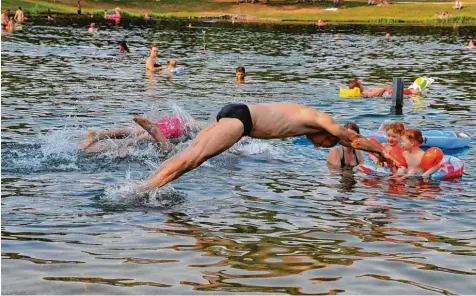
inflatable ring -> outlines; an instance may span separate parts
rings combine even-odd
[[[420,147],[437,147],[441,149],[456,149],[463,148],[469,146],[471,139],[466,133],[462,132],[443,131],[437,130],[431,130],[427,131],[423,131],[423,137],[427,140]],[[368,138],[374,138],[382,143],[386,142],[386,134],[382,131],[383,132],[371,133],[363,133],[364,136]]]
[[[464,171],[464,163],[459,159],[453,156],[446,155],[448,156],[444,156],[439,168],[436,172],[430,175],[430,179],[437,180],[448,180],[461,177]],[[387,168],[378,166],[374,163],[370,161],[367,161],[359,166],[362,171],[369,174],[392,174]],[[420,176],[424,174],[419,174],[416,176]]]

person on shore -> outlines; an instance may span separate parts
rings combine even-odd
[[[119,42],[119,45],[118,43],[120,53],[130,53],[130,51],[126,43],[127,42],[121,41],[123,42]]]
[[[77,15],[80,16],[81,16],[81,5],[80,0],[78,0],[77,3]]]
[[[146,10],[144,17],[145,20],[149,20],[151,18],[149,14],[149,10]]]
[[[463,7],[462,1],[458,0],[456,0],[455,5],[452,7],[455,9],[462,9]]]
[[[138,191],[150,190],[154,188],[159,188],[176,179],[185,173],[196,168],[209,159],[222,153],[230,148],[244,136],[260,139],[279,139],[304,135],[317,147],[333,147],[339,142],[344,146],[376,153],[385,161],[392,163],[391,159],[378,147],[371,142],[355,132],[340,125],[328,114],[306,106],[295,103],[279,102],[281,103],[272,103],[247,105],[243,104],[230,104],[221,109],[216,117],[216,121],[201,131],[188,148],[164,162],[152,176],[138,186]],[[147,126],[142,127],[148,131]]]
[[[96,32],[95,23],[91,23],[89,28],[88,31],[90,33],[94,33]]]
[[[421,162],[424,154],[425,153],[420,147],[424,140],[421,131],[417,129],[406,129],[402,134],[402,146],[404,149],[403,155],[407,163],[407,167],[400,167],[398,171],[399,174],[404,174],[407,176],[414,176],[420,173],[423,173],[422,178],[428,178],[433,173],[437,171],[440,166],[439,163],[427,170],[426,170],[421,166]]]
[[[363,163],[363,156],[361,152],[349,147],[339,146],[341,147],[336,147],[332,148],[329,152],[327,161],[330,166],[338,168],[354,167],[359,165],[359,164]],[[360,128],[355,122],[349,122],[344,125],[345,128],[355,131],[358,134],[360,134]]]
[[[236,81],[239,84],[243,84],[245,81],[246,72],[244,67],[240,66],[238,67],[237,67],[235,71]]]
[[[167,68],[167,66],[163,66],[159,64],[157,64],[156,59],[158,56],[158,48],[154,45],[150,47],[150,54],[146,61],[146,70],[149,72],[156,72]]]
[[[14,18],[17,23],[22,24],[24,22],[25,18],[24,14],[21,7],[19,6],[15,14]]]

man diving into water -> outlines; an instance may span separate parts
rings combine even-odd
[[[317,147],[334,147],[338,142],[342,145],[356,149],[377,153],[382,161],[392,162],[388,155],[372,143],[357,133],[340,125],[332,117],[325,113],[309,107],[295,103],[282,103],[256,104],[251,105],[239,104],[230,104],[221,109],[216,117],[216,121],[201,131],[189,146],[182,152],[175,155],[163,163],[152,176],[139,185],[139,190],[148,190],[161,187],[178,178],[185,173],[200,166],[205,161],[227,150],[244,136],[260,139],[274,139],[292,137],[304,135]],[[156,125],[145,118],[137,117],[133,119],[155,138],[154,134],[157,130]]]

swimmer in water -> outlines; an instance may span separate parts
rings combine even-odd
[[[472,49],[476,48],[476,45],[475,45],[473,40],[470,40],[468,45],[468,49]]]
[[[164,162],[152,176],[138,186],[138,191],[145,191],[161,187],[178,178],[185,173],[198,167],[207,160],[224,152],[230,148],[244,136],[259,139],[280,139],[305,135],[317,147],[333,147],[339,142],[343,145],[355,149],[373,152],[378,154],[383,162],[393,163],[389,155],[384,155],[383,150],[354,131],[341,126],[328,114],[306,106],[295,103],[279,102],[281,103],[252,104],[248,105],[242,104],[230,104],[220,110],[214,122],[200,132],[188,148]],[[147,125],[140,125],[147,130]]]
[[[390,36],[390,33],[386,33],[385,38],[388,38],[386,39],[390,38],[391,34]]]
[[[162,70],[167,68],[167,66],[162,66],[159,64],[157,64],[156,59],[158,56],[158,49],[155,45],[150,47],[150,54],[146,61],[146,70],[149,72],[154,72]]]
[[[357,166],[363,162],[363,156],[361,152],[349,147],[339,146],[341,147],[335,147],[330,150],[328,154],[328,165],[332,167],[339,168],[353,167]],[[354,131],[360,135],[360,128],[355,122],[349,122],[344,125],[345,128],[350,129]]]
[[[130,50],[129,50],[127,45],[126,42],[123,41],[118,43],[119,49],[120,52],[123,53],[130,53]]]
[[[244,67],[240,66],[238,67],[237,67],[235,71],[236,81],[239,84],[243,84],[245,81],[246,72]]]
[[[440,162],[426,171],[421,165],[421,161],[425,153],[420,147],[424,140],[421,131],[417,129],[406,129],[402,134],[402,146],[404,149],[403,155],[407,163],[407,167],[400,167],[398,171],[399,174],[404,174],[408,176],[413,176],[419,173],[423,173],[422,178],[429,178],[430,175],[437,171],[440,166]]]
[[[177,61],[175,59],[171,59],[169,63],[169,68],[168,66],[167,70],[172,72],[172,70],[173,72],[175,68],[176,70],[177,65]]]
[[[380,88],[364,89],[363,85],[361,80],[357,79],[353,79],[349,84],[349,89],[353,89],[357,87],[360,88],[360,91],[363,97],[379,97],[383,95],[386,91],[390,91],[392,90],[392,86],[391,85],[387,85],[385,86]]]
[[[93,147],[97,142],[106,139],[121,139],[128,138],[129,142],[127,144],[136,142],[139,140],[154,140],[160,144],[161,149],[167,152],[172,150],[173,146],[169,141],[169,139],[176,139],[190,134],[199,132],[206,123],[200,122],[190,122],[178,117],[166,117],[153,122],[143,117],[135,117],[134,121],[145,129],[138,131],[134,129],[121,129],[107,130],[99,132],[95,132],[94,130],[89,130],[87,137],[83,140],[79,146],[79,150],[82,150],[92,152],[101,152]]]
[[[89,28],[88,31],[90,33],[94,33],[96,31],[95,27],[95,23],[91,23]]]

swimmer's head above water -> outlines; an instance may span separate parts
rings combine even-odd
[[[353,89],[357,87],[358,88],[359,88],[362,94],[364,90],[363,85],[361,80],[356,78],[356,79],[351,80],[349,84],[349,89]]]
[[[339,142],[339,138],[333,135],[326,131],[322,131],[320,132],[306,135],[307,139],[313,143],[314,147],[318,148],[319,147],[329,148],[334,146]]]
[[[236,68],[235,73],[237,81],[239,81],[243,82],[246,75],[246,72],[244,67],[240,66]]]
[[[125,52],[130,53],[130,52],[126,43],[127,42],[122,42],[124,41],[118,43],[119,47],[119,51],[121,52]]]
[[[169,63],[170,68],[176,68],[177,65],[177,61],[175,59],[171,59]]]

